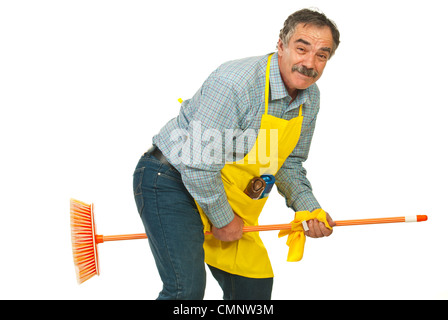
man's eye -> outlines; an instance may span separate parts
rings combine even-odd
[[[329,58],[325,55],[319,55],[319,58],[322,60],[326,60]]]
[[[301,47],[300,47],[296,49],[300,52],[305,52],[305,49]]]

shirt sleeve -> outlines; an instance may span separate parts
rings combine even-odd
[[[306,176],[307,172],[302,163],[307,160],[316,123],[317,112],[313,119],[307,124],[303,123],[301,136],[297,145],[285,162],[276,175],[276,185],[279,193],[285,198],[287,206],[295,211],[295,212],[308,210],[310,212],[321,207],[313,194],[311,184]]]
[[[225,145],[226,131],[240,128],[241,118],[240,110],[241,100],[237,92],[231,82],[217,77],[210,77],[202,87],[189,102],[191,110],[195,111],[187,129],[187,139],[182,149],[183,159],[180,169],[184,185],[215,227],[222,228],[233,220],[234,214],[226,195],[221,177],[221,170],[225,164]]]

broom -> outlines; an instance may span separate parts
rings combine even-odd
[[[146,233],[118,235],[97,235],[94,218],[93,204],[88,204],[71,198],[70,203],[71,233],[73,256],[78,283],[81,284],[96,275],[99,275],[98,244],[108,241],[128,240],[139,239],[147,239]],[[378,218],[370,219],[342,220],[335,222],[337,226],[344,226],[374,224],[408,222],[419,222],[428,220],[426,215],[415,215],[417,216]],[[243,227],[243,232],[247,232],[277,230],[286,230],[291,229],[291,224],[275,224],[271,225],[267,225],[249,226]],[[208,232],[205,234],[212,234]]]

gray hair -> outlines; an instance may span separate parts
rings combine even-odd
[[[333,21],[329,19],[322,13],[314,10],[308,9],[302,9],[292,14],[285,20],[283,28],[280,31],[279,37],[283,44],[288,45],[291,38],[294,33],[296,28],[298,24],[302,23],[306,26],[308,24],[319,27],[329,27],[331,31],[333,40],[333,48],[330,57],[333,56],[340,42],[340,34],[338,29],[336,25]]]

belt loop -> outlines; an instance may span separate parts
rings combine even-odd
[[[161,150],[155,145],[154,144],[151,148],[150,147],[146,153],[146,154],[151,155],[161,162],[163,164],[177,171],[173,165],[171,165],[171,164],[163,154]]]

